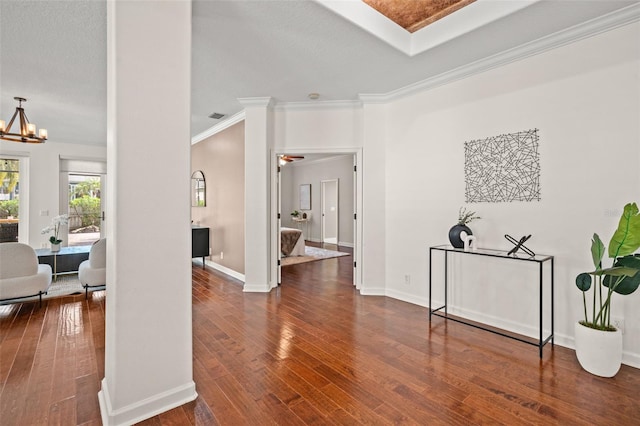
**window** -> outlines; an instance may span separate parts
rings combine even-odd
[[[18,242],[19,217],[20,177],[20,161],[16,159],[4,158],[0,158],[0,242]]]

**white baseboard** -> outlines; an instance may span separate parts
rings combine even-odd
[[[449,307],[449,314],[458,315],[467,319],[487,324],[516,333],[537,338],[539,332],[537,328],[510,321],[505,321],[498,318],[481,314],[482,313]],[[387,292],[387,296],[411,303],[421,306],[428,307],[428,300],[419,298],[392,290]],[[575,350],[575,346],[574,337],[556,332],[555,330],[554,335],[554,344],[560,346],[570,349]],[[640,369],[640,355],[631,352],[623,351],[623,355],[622,364]],[[445,303],[441,301],[433,301],[434,306],[441,306]],[[544,337],[548,336],[548,332]]]
[[[360,286],[359,290],[361,295],[370,296],[385,296],[385,289],[383,288],[369,288],[365,286]]]
[[[103,425],[108,426],[130,425],[144,420],[182,405],[191,401],[195,400],[198,396],[195,389],[195,382],[191,381],[182,386],[167,391],[115,410],[111,406],[111,399],[109,395],[106,379],[103,379],[101,383],[101,389],[98,394],[99,403],[102,421]]]
[[[257,284],[245,283],[244,287],[243,288],[243,292],[263,293],[267,293],[271,291],[272,287],[268,284]]]
[[[640,355],[632,353],[623,351],[623,358],[622,363],[629,366],[640,369]]]
[[[340,242],[339,240],[338,245],[339,246],[340,246],[352,248],[354,247],[354,244],[349,242]]]
[[[205,266],[213,269],[223,273],[241,281],[244,283],[245,281],[245,275],[217,263],[210,260],[205,261]]]
[[[424,307],[428,307],[428,299],[419,298],[413,295],[395,290],[390,289],[385,292],[386,296],[399,300],[420,306]]]

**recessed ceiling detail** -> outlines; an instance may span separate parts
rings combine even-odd
[[[431,1],[421,0],[314,0],[325,7],[401,51],[409,56],[413,56],[455,39],[530,6],[543,0],[484,0],[480,1],[466,0],[435,0]],[[403,27],[406,24],[399,24],[374,8],[370,3],[380,5],[381,10],[388,9],[390,15],[399,20],[401,16],[410,17],[409,21],[419,21],[418,14],[426,19],[423,26],[410,32]],[[432,3],[435,7],[426,12],[418,12],[423,3]],[[406,7],[413,7],[413,9],[402,10]],[[448,4],[451,9],[445,13]],[[436,10],[443,12],[439,15]]]
[[[362,1],[399,25],[410,33],[417,31],[434,22],[474,2],[476,0],[362,0]]]

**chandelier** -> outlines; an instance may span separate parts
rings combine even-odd
[[[46,129],[40,129],[38,136],[36,136],[36,125],[29,122],[21,103],[27,101],[27,99],[19,97],[14,97],[15,100],[19,102],[19,104],[15,111],[7,126],[4,120],[0,120],[0,139],[10,141],[28,143],[43,143],[47,140],[48,134]],[[11,133],[11,128],[16,118],[18,117],[20,126],[19,133]]]

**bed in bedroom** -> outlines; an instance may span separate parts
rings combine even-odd
[[[293,228],[281,227],[281,252],[283,256],[305,256],[305,242],[303,234],[301,230]]]

